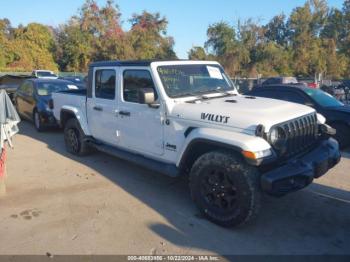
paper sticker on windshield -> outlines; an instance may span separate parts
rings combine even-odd
[[[67,85],[68,87],[68,89],[72,90],[76,90],[79,88],[77,86],[73,85]]]
[[[219,68],[210,66],[207,66],[207,69],[209,74],[211,78],[222,79],[223,79],[223,77],[221,73]]]

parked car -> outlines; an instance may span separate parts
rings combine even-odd
[[[344,80],[339,84],[338,88],[343,89],[345,94],[345,101],[349,103],[350,97],[350,80]]]
[[[73,76],[67,76],[63,77],[58,78],[60,79],[70,81],[74,83],[79,89],[86,89],[86,84],[85,77]]]
[[[336,98],[337,100],[342,101],[346,101],[346,94],[344,88],[343,88],[339,85],[327,85],[329,86],[323,85],[320,89],[325,92],[326,92]]]
[[[274,84],[299,84],[299,83],[296,77],[273,77],[266,79],[262,84],[262,86]]]
[[[33,121],[35,127],[39,132],[50,126],[57,126],[57,123],[52,111],[52,102],[51,97],[53,92],[72,89],[79,89],[72,82],[63,80],[43,79],[29,79],[23,82],[23,83],[17,90],[14,96],[15,105],[19,115],[26,119]]]
[[[319,88],[319,83],[313,78],[306,78],[298,77],[297,80],[299,83],[307,87],[312,88]],[[284,83],[287,84],[289,83]]]
[[[257,215],[263,191],[278,197],[305,187],[315,179],[321,176],[340,161],[338,143],[329,136],[332,130],[318,118],[314,109],[306,106],[270,99],[240,96],[223,69],[217,62],[201,61],[110,61],[90,64],[87,93],[76,91],[65,91],[53,94],[54,115],[64,129],[64,139],[67,151],[78,156],[88,154],[91,147],[170,176],[189,175],[190,189],[194,202],[202,213],[210,220],[222,226],[236,226],[246,223]],[[295,140],[295,133],[300,134]],[[299,128],[290,129],[292,125]]]
[[[334,136],[340,144],[340,148],[344,148],[350,146],[350,106],[346,105],[339,101],[329,94],[319,89],[315,89],[303,87],[299,87],[288,85],[273,85],[262,88],[257,88],[251,91],[248,95],[278,99],[301,104],[312,107],[326,118],[326,123],[336,129],[336,133]]]
[[[36,78],[53,79],[57,79],[58,77],[53,71],[45,70],[35,70],[32,72],[32,76]]]

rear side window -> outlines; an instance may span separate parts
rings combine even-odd
[[[24,82],[19,89],[20,92],[24,94],[29,96],[33,95],[33,86],[31,82],[27,81],[28,82]]]
[[[109,69],[103,69],[99,70],[96,70],[95,75],[95,96],[96,98],[109,99],[113,100],[115,98],[116,78],[116,74],[115,70]]]
[[[139,102],[138,93],[140,88],[153,88],[153,89],[155,93],[155,99],[157,99],[157,94],[155,89],[153,80],[149,71],[145,70],[125,70],[123,76],[123,97],[124,101],[129,102],[137,103]]]

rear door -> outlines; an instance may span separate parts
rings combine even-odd
[[[119,116],[119,127],[120,145],[125,148],[149,155],[163,155],[163,140],[162,107],[152,108],[145,104],[140,104],[138,100],[138,92],[140,88],[153,88],[155,93],[156,100],[159,100],[158,93],[154,83],[151,71],[146,67],[138,67],[136,68],[126,67],[121,69],[121,77],[120,82],[121,90],[119,95],[120,97],[118,110]]]
[[[97,67],[93,69],[92,86],[92,96],[87,98],[87,110],[89,130],[94,138],[107,144],[117,144],[117,138],[116,134],[117,126],[116,109],[117,111],[117,75],[118,67]]]

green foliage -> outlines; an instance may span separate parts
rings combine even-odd
[[[54,61],[53,55],[54,43],[53,33],[48,27],[34,23],[29,24],[25,27],[21,26],[16,29],[12,28],[8,20],[5,19],[0,21],[0,68],[7,70],[18,71],[30,71],[39,68],[44,68],[57,71],[58,69],[57,65]]]
[[[204,48],[203,47],[195,46],[188,52],[189,59],[192,60],[207,60],[207,56],[208,57]]]
[[[208,27],[207,34],[208,39],[204,46],[207,51],[203,57],[213,56],[223,64],[228,73],[234,76],[249,77],[282,75],[311,76],[318,74],[334,78],[349,77],[350,71],[350,0],[344,0],[343,10],[330,9],[325,0],[307,0],[303,6],[296,7],[287,18],[284,14],[276,15],[264,26],[251,19],[243,22],[239,21],[238,26],[232,26],[226,22],[221,22],[213,24]],[[189,58],[196,58],[206,50],[199,49],[202,47],[195,47],[189,53]]]
[[[167,20],[161,17],[158,13],[152,14],[145,11],[141,14],[135,14],[129,21],[132,26],[130,31],[124,31],[121,25],[119,7],[114,5],[113,1],[109,0],[105,7],[99,7],[95,1],[91,0],[87,0],[77,16],[72,17],[70,21],[65,25],[61,26],[57,33],[57,41],[59,47],[56,58],[62,70],[77,71],[86,71],[89,63],[92,61],[117,59],[121,60],[130,59],[155,59],[176,58],[175,52],[173,51],[174,41],[171,37],[166,37]]]
[[[251,19],[240,21],[234,26],[227,22],[222,21],[209,26],[207,32],[207,40],[203,47],[195,46],[188,53],[189,59],[200,60],[219,60],[231,76],[245,76],[255,77],[259,75],[268,76],[280,75],[313,76],[317,74],[335,78],[350,77],[350,0],[345,0],[342,9],[329,8],[325,0],[306,0],[305,4],[294,9],[288,17],[283,14],[276,15],[267,23],[263,25]],[[0,19],[0,71],[29,71],[40,68],[46,69],[72,71],[86,71],[90,62],[99,60],[124,59],[175,59],[176,55],[174,51],[174,39],[167,35],[168,20],[157,13],[151,13],[144,11],[139,14],[134,14],[128,21],[131,25],[130,31],[123,29],[119,7],[111,0],[107,0],[104,6],[99,6],[95,0],[86,0],[76,15],[70,18],[68,22],[56,28],[34,23],[14,28],[8,19]]]
[[[29,71],[38,68],[72,71],[86,71],[90,62],[100,60],[123,59],[175,59],[176,55],[173,49],[174,45],[174,39],[166,35],[168,21],[158,13],[152,14],[145,11],[141,14],[134,14],[130,21],[132,28],[128,31],[123,31],[120,20],[121,14],[118,7],[112,0],[108,0],[104,6],[99,6],[95,0],[86,0],[76,16],[71,17],[69,21],[58,28],[50,28],[46,26],[34,23],[24,27],[12,28],[8,20],[0,20],[0,68],[5,69]]]

